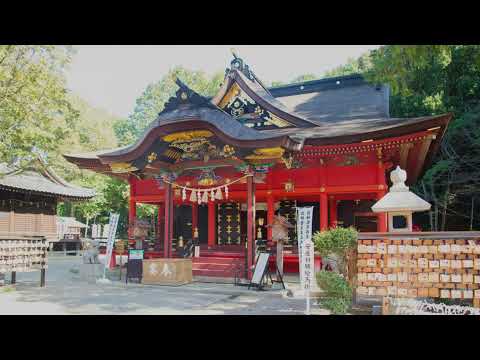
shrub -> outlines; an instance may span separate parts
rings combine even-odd
[[[323,306],[335,314],[343,314],[347,312],[352,302],[353,296],[353,291],[347,280],[352,273],[348,275],[348,262],[349,256],[353,254],[356,248],[357,242],[357,232],[353,227],[347,228],[338,227],[325,231],[315,233],[313,237],[315,248],[324,259],[329,257],[335,259],[338,269],[340,273],[325,271],[321,271],[315,275],[319,286],[325,293],[325,297],[321,302]]]
[[[315,233],[313,239],[315,245],[315,249],[324,258],[332,256],[336,258],[340,271],[343,275],[347,276],[346,270],[347,258],[348,253],[355,249],[357,242],[356,243],[358,232],[353,227],[347,228],[337,227],[329,230]]]
[[[325,293],[325,298],[320,300],[322,305],[334,314],[345,314],[351,305],[353,292],[352,289],[345,278],[340,274],[322,270],[315,275],[319,286]]]

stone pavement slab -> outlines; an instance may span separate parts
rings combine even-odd
[[[70,259],[51,259],[47,273],[46,287],[40,289],[38,279],[40,273],[17,273],[16,291],[0,292],[0,314],[156,314],[160,315],[169,314],[199,315],[216,314],[236,315],[287,314],[303,314],[305,310],[305,299],[282,297],[282,291],[258,291],[227,284],[206,283],[198,282],[181,286],[146,285],[113,281],[109,284],[96,284],[80,281],[80,275],[69,270],[81,263],[81,259],[76,258]],[[325,311],[314,307],[312,313],[325,314]]]

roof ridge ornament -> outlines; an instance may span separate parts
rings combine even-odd
[[[246,77],[252,81],[254,81],[256,78],[253,72],[250,68],[241,57],[237,54],[236,50],[232,48],[231,51],[234,58],[230,63],[231,69],[227,68],[226,71],[227,75],[230,71],[235,70],[237,70],[243,73]]]
[[[158,114],[160,114],[172,111],[184,106],[197,107],[202,107],[216,108],[209,100],[209,99],[199,94],[189,87],[176,76],[175,83],[180,88],[176,91],[175,96],[170,97],[166,103],[163,110]]]

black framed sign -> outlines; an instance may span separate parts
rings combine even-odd
[[[128,260],[127,267],[126,282],[133,279],[141,283],[143,272],[143,268],[144,250],[130,249],[128,252]]]

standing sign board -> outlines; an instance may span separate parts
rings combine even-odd
[[[305,287],[305,281],[303,265],[303,257],[304,253],[303,248],[304,243],[310,241],[311,243],[312,235],[312,223],[313,207],[297,207],[297,230],[298,248],[300,271],[300,280],[302,289],[306,288]],[[313,261],[313,255],[312,257],[312,263]]]
[[[131,249],[128,253],[127,273],[126,280],[127,283],[129,279],[135,279],[141,282],[143,274],[143,268],[144,250],[137,250]]]
[[[119,214],[112,214],[111,212],[109,223],[108,230],[106,255],[105,264],[105,269],[110,267],[113,249],[113,247],[115,240],[115,236],[117,228],[119,218]]]
[[[306,299],[307,303],[307,308],[306,313],[309,314],[310,312],[310,291],[314,284],[315,279],[314,266],[314,243],[310,240],[305,240],[302,246],[303,250],[302,257],[302,275],[303,279],[302,288],[305,292]]]

